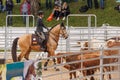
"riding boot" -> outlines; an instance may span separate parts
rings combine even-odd
[[[43,33],[41,32],[42,33],[37,32],[37,34],[39,37],[41,41],[40,40],[41,44],[40,42],[41,47],[40,50],[45,51],[44,44],[45,37]]]
[[[39,44],[43,46],[40,46],[40,50],[45,51],[45,49],[42,44]]]
[[[41,50],[45,51],[45,39],[42,39],[41,48]]]
[[[43,40],[42,43],[41,50],[45,51],[45,45]]]
[[[40,38],[43,40],[45,40],[45,37],[43,33],[41,32],[36,32],[36,33],[39,37]]]

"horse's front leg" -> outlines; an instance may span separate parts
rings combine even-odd
[[[48,56],[55,56],[55,53],[53,49],[50,49],[52,50],[47,52],[49,53]],[[56,62],[56,60],[57,59],[53,58],[54,65],[58,64]],[[55,71],[59,71],[59,68],[55,67],[53,68],[57,70]]]
[[[56,64],[56,60],[57,59],[53,58],[54,65],[57,65]],[[56,69],[56,71],[60,71],[58,70],[60,69],[55,66],[54,69]]]
[[[24,57],[26,60],[29,60],[29,55],[31,51],[31,49],[29,49],[26,53]]]
[[[26,51],[24,50],[22,51],[21,49],[21,52],[19,56],[18,57],[18,61],[21,61],[24,56],[25,56]]]
[[[44,66],[44,70],[47,70],[47,64],[48,66],[49,59],[45,62]]]

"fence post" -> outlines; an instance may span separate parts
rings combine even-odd
[[[119,48],[119,53],[118,64],[119,64],[118,66],[119,76],[119,80],[120,78],[120,50]]]
[[[92,14],[71,14],[67,16],[67,21],[66,22],[68,29],[69,34],[68,32],[69,36],[68,39],[66,41],[66,51],[70,51],[70,30],[69,25],[70,27],[68,19],[70,18],[68,17],[87,17],[88,23],[88,27],[87,25],[88,29],[88,33],[89,33],[88,37],[88,41],[89,43],[88,44],[90,45],[88,46],[90,50],[90,46],[91,36],[90,31],[91,33],[91,22],[92,24],[91,19],[92,21],[91,17],[94,17],[95,21],[95,28],[97,25],[97,20],[96,22],[97,18],[96,20],[96,15]]]
[[[90,50],[91,45],[90,47],[91,43],[91,16],[89,14],[88,19],[88,34],[89,32],[88,37],[88,50]]]
[[[100,48],[100,80],[104,79],[103,78],[103,50],[104,50],[102,46]]]
[[[26,16],[26,33],[29,33],[29,16]]]
[[[104,32],[104,40],[107,40],[107,37],[108,33],[106,24],[103,24],[104,29],[105,27]]]

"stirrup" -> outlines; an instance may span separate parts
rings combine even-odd
[[[45,51],[45,48],[39,48],[44,51]]]

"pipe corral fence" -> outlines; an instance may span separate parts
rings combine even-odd
[[[95,38],[102,41],[100,42],[103,43],[104,43],[105,40],[110,38],[116,36],[120,35],[120,28],[118,27],[111,27],[110,25],[106,24],[101,27],[97,27],[97,22],[96,15],[92,14],[87,14],[83,15],[79,14],[72,14],[67,17],[67,25],[69,36],[70,37],[66,40],[65,40],[61,38],[60,39],[57,50],[56,49],[56,54],[59,52],[63,53],[66,52],[77,52],[74,54],[66,54],[59,56],[55,57],[57,56],[46,58],[45,59],[43,55],[43,59],[41,61],[43,62],[44,60],[56,58],[60,57],[60,58],[72,55],[79,55],[83,56],[85,52],[80,52],[81,47],[76,43],[79,41],[88,41],[90,45],[90,43],[91,39]],[[100,51],[100,55],[99,57],[85,60],[86,61],[94,60],[98,60],[99,58],[99,65],[94,66],[85,68],[81,68],[70,71],[62,67],[65,65],[69,65],[75,63],[81,62],[82,63],[81,67],[82,66],[84,61],[82,58],[82,60],[65,63],[63,63],[55,65],[51,65],[52,63],[51,61],[48,67],[48,71],[44,71],[44,66],[42,69],[42,76],[43,80],[69,80],[69,73],[72,72],[77,72],[78,77],[70,80],[82,80],[84,77],[81,73],[80,71],[89,69],[98,68],[98,69],[94,75],[86,76],[88,79],[90,76],[94,76],[96,80],[103,80],[103,76],[101,75],[106,74],[104,75],[110,74],[112,75],[112,79],[110,80],[120,80],[120,59],[119,61],[120,55],[120,51],[119,52],[117,55],[105,56],[103,53],[104,50],[120,50],[118,48],[107,49],[102,46],[102,47],[97,48],[97,50],[89,50],[89,52],[93,52]],[[35,29],[35,27],[29,27],[29,25],[28,25],[25,27],[8,27],[6,22],[6,27],[1,27],[0,30],[0,48],[1,50],[5,50],[5,54],[4,52],[1,52],[1,54],[3,53],[5,59],[7,59],[12,58],[7,56],[10,54],[10,53],[12,42],[15,38],[27,33],[34,33]],[[83,17],[83,16],[88,18],[88,27],[73,27],[69,26],[69,22],[68,21],[69,17],[75,17],[73,16]],[[118,59],[116,62],[112,63],[108,63],[104,64],[104,59],[110,59],[112,58],[116,58]],[[109,71],[103,72],[103,68],[106,66],[114,66],[115,69],[111,71]],[[91,27],[91,17],[94,17],[95,25],[94,27]],[[58,67],[61,69],[58,72],[54,70],[54,67]],[[33,55],[36,56],[34,53],[36,53],[37,52],[32,52],[32,56]],[[31,58],[32,60],[33,56]],[[12,16],[11,14],[10,16]],[[16,14],[15,16],[17,16]],[[7,20],[7,17],[6,18]],[[33,24],[34,26],[34,23]],[[90,49],[90,46],[89,47]]]

